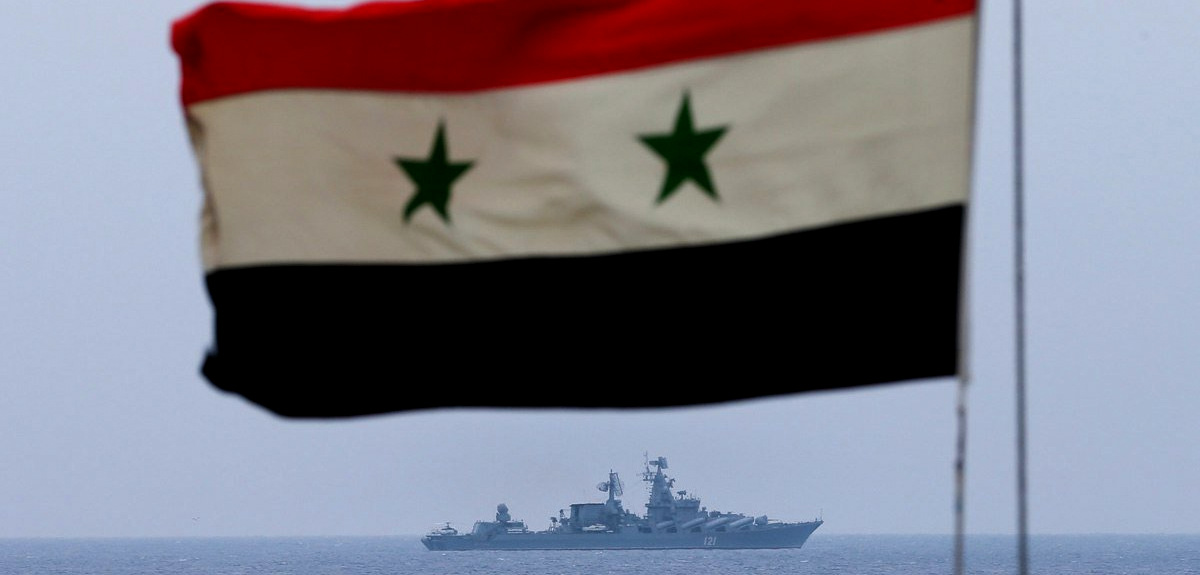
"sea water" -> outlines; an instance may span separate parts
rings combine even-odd
[[[91,575],[177,574],[250,575],[269,574],[320,575],[332,574],[565,575],[646,574],[654,575],[745,574],[898,574],[949,574],[953,570],[951,537],[930,535],[824,535],[817,532],[801,550],[530,551],[429,552],[422,547],[416,537],[232,538],[60,539],[0,539],[0,575],[86,574]],[[1083,536],[1033,536],[1030,543],[1032,572],[1045,575],[1200,574],[1200,535],[1087,535]],[[970,536],[967,540],[967,572],[974,574],[1015,574],[1015,539],[1010,536]]]

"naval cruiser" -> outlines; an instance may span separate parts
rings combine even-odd
[[[799,548],[824,521],[818,519],[806,522],[783,522],[766,517],[715,511],[700,506],[700,498],[683,491],[671,492],[675,482],[663,472],[668,466],[666,457],[646,461],[642,480],[650,484],[645,515],[639,515],[625,509],[620,499],[625,489],[617,473],[610,470],[607,480],[597,485],[598,490],[607,493],[607,500],[601,503],[576,503],[570,505],[570,513],[559,509],[559,516],[550,518],[550,527],[542,531],[529,530],[524,521],[513,520],[505,503],[498,504],[494,521],[476,521],[470,533],[461,534],[448,523],[424,536],[421,541],[428,550],[592,550],[615,549],[744,549]]]

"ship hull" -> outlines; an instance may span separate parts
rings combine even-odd
[[[723,532],[719,531],[672,533],[665,532],[655,533],[626,532],[570,533],[537,532],[501,533],[488,538],[471,535],[431,535],[422,539],[422,543],[430,550],[458,551],[463,550],[606,550],[629,549],[763,549],[800,548],[820,525],[821,521],[776,525],[755,529]]]

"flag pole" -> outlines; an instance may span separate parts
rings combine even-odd
[[[1026,367],[1025,334],[1026,313],[1025,300],[1024,189],[1024,155],[1023,64],[1023,21],[1022,0],[1013,0],[1013,89],[1014,105],[1013,130],[1014,156],[1014,264],[1015,316],[1016,442],[1018,561],[1018,575],[1027,575],[1029,571],[1027,481],[1026,436]]]
[[[965,495],[968,428],[968,394],[972,381],[969,362],[970,336],[970,237],[971,223],[964,221],[962,240],[959,313],[958,384],[956,398],[956,444],[954,466],[955,481],[954,504],[954,529],[953,574],[965,575],[965,515],[966,499]],[[973,27],[973,35],[975,43],[974,84],[977,91],[980,81],[982,51],[981,46],[981,7],[977,7]],[[973,104],[974,126],[980,123],[977,99]],[[965,218],[970,218],[969,210]]]
[[[954,554],[954,575],[963,575],[965,570],[965,469],[967,430],[967,393],[969,385],[969,378],[964,368],[960,367],[963,372],[959,378],[956,409],[957,425],[956,455],[955,462],[955,499],[954,503],[955,521]]]

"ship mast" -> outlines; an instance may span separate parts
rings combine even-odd
[[[674,482],[666,477],[662,470],[669,466],[665,457],[660,457],[652,461],[647,461],[642,477],[643,481],[650,483],[650,493],[649,500],[646,505],[647,511],[646,518],[652,522],[656,523],[667,520],[674,519],[676,503],[670,489]],[[654,466],[653,472],[650,467]]]

